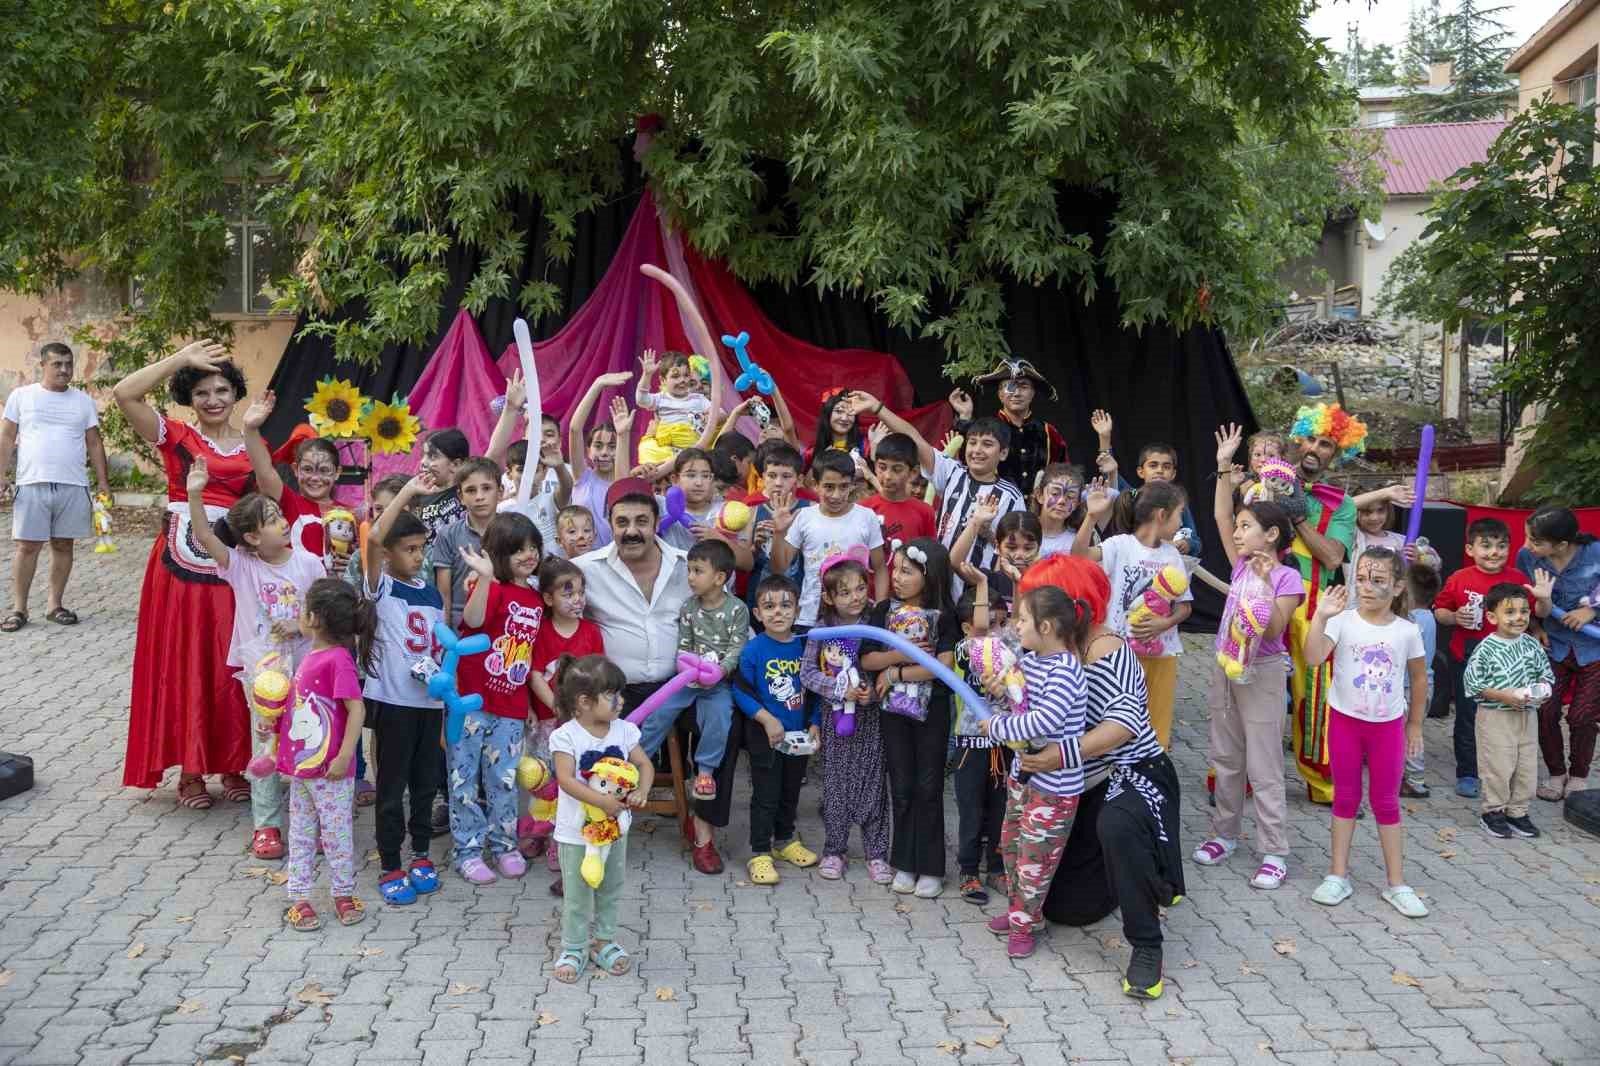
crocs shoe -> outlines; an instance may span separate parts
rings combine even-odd
[[[1008,934],[1007,941],[1007,951],[1008,957],[1016,959],[1031,957],[1036,949],[1036,941],[1032,932],[1024,929],[1012,928]]]
[[[872,859],[867,862],[869,878],[874,884],[883,885],[890,884],[894,876],[894,872],[890,864],[881,859]]]
[[[1387,887],[1382,893],[1382,898],[1392,906],[1401,914],[1409,918],[1418,918],[1427,916],[1429,910],[1411,887],[1405,885]]]
[[[380,895],[384,902],[393,905],[401,906],[414,904],[418,897],[417,891],[408,879],[407,872],[400,870],[395,870],[384,873],[379,882]]]
[[[469,882],[478,885],[484,885],[492,883],[498,879],[494,871],[485,863],[481,857],[474,856],[461,863],[459,869],[460,875]]]
[[[772,857],[767,854],[759,854],[754,856],[747,861],[747,872],[752,884],[769,886],[778,884],[780,879]]]
[[[496,866],[501,876],[512,879],[520,878],[526,873],[527,867],[526,861],[518,851],[512,850],[503,853],[496,857]]]
[[[1219,837],[1213,837],[1203,842],[1193,853],[1192,857],[1195,862],[1201,865],[1210,866],[1218,865],[1227,859],[1237,847],[1237,842],[1229,841]]]
[[[249,848],[256,858],[266,860],[281,859],[285,853],[285,847],[278,829],[271,827],[265,827],[254,830]]]
[[[1313,901],[1326,906],[1335,906],[1347,899],[1354,893],[1348,878],[1329,874],[1322,881],[1312,895]]]
[[[1457,779],[1455,789],[1457,795],[1464,798],[1478,798],[1480,794],[1480,783],[1478,777],[1462,777]]]
[[[1008,912],[1002,912],[989,920],[986,924],[986,928],[997,935],[1008,935],[1011,930],[1011,925]]]
[[[1285,861],[1281,857],[1274,855],[1266,855],[1251,882],[1252,887],[1260,889],[1271,890],[1280,887],[1288,873]]]
[[[429,894],[439,889],[439,877],[435,867],[427,857],[417,857],[412,860],[407,871],[407,877],[410,884],[417,894]]]
[[[818,856],[803,845],[797,837],[782,846],[774,849],[773,856],[799,868],[805,868],[815,865],[818,861]]]
[[[842,878],[846,867],[846,861],[843,856],[830,855],[822,858],[819,865],[819,874],[823,879],[838,880]]]

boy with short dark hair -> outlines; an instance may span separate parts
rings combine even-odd
[[[805,641],[794,631],[799,592],[788,578],[771,574],[756,587],[756,606],[764,631],[749,641],[740,656],[738,681],[733,688],[734,701],[746,718],[744,744],[749,757],[752,786],[751,809],[751,856],[746,865],[752,884],[771,885],[779,883],[774,857],[800,868],[816,865],[819,857],[803,845],[795,830],[798,802],[809,756],[779,750],[787,733],[805,731],[814,746],[820,737],[811,702],[799,681]]]
[[[1481,794],[1476,735],[1476,702],[1463,685],[1466,666],[1479,642],[1496,629],[1487,615],[1485,600],[1491,588],[1506,582],[1532,587],[1526,574],[1506,566],[1510,551],[1510,530],[1502,520],[1487,517],[1472,521],[1467,530],[1466,555],[1472,562],[1451,574],[1431,606],[1438,625],[1452,627],[1449,646],[1455,694],[1456,718],[1453,730],[1457,795],[1475,799]]]
[[[483,536],[495,514],[500,500],[500,468],[494,461],[483,457],[470,457],[460,464],[456,474],[456,491],[465,512],[462,517],[438,533],[429,549],[431,569],[443,603],[444,614],[452,628],[459,628],[462,611],[467,599],[466,584],[473,570],[463,562],[461,550],[464,546],[480,554],[483,550]]]
[[[777,573],[790,579],[798,590],[804,575],[804,559],[797,554],[791,559],[786,569],[780,571],[773,569],[770,553],[775,539],[773,515],[778,506],[787,506],[795,513],[813,504],[801,491],[800,479],[805,469],[804,461],[799,451],[785,441],[768,441],[757,447],[755,461],[763,482],[765,495],[755,506],[751,522],[753,558],[747,586],[747,603],[754,607],[756,590],[768,573]],[[759,630],[760,621],[757,615],[756,624]]]
[[[1537,781],[1537,710],[1551,694],[1555,678],[1548,656],[1538,639],[1527,632],[1532,616],[1532,597],[1528,588],[1510,581],[1491,586],[1482,606],[1495,627],[1474,649],[1464,672],[1464,692],[1479,700],[1475,718],[1477,761],[1482,787],[1481,825],[1490,836],[1536,838],[1541,833],[1527,816]]]
[[[875,513],[851,501],[850,494],[856,466],[849,452],[831,448],[819,452],[813,460],[812,473],[819,500],[818,505],[796,511],[792,506],[778,506],[773,513],[773,540],[769,555],[773,571],[785,573],[797,555],[804,562],[796,627],[802,632],[816,624],[822,593],[820,567],[827,557],[860,545],[869,552],[870,568],[878,579],[877,595],[880,599],[888,594],[888,576],[884,558],[882,533]]]
[[[910,436],[902,433],[889,433],[878,440],[872,451],[872,461],[880,492],[861,501],[862,505],[879,516],[886,553],[896,545],[908,543],[919,537],[937,537],[936,513],[926,502],[911,495],[910,484],[920,465],[917,446]]]

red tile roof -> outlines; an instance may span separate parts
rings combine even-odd
[[[1385,150],[1379,161],[1384,171],[1384,191],[1389,196],[1426,195],[1434,183],[1444,181],[1462,167],[1485,159],[1490,145],[1508,123],[1502,121],[1481,121],[1477,122],[1404,125],[1384,128]]]

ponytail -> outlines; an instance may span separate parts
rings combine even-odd
[[[1083,599],[1073,596],[1057,585],[1048,584],[1035,587],[1024,593],[1022,599],[1034,621],[1035,628],[1040,621],[1049,621],[1056,636],[1081,657],[1094,617],[1091,604]]]
[[[362,673],[371,673],[379,657],[376,646],[377,612],[376,602],[358,594],[353,587],[339,579],[323,578],[314,582],[306,595],[306,610],[315,615],[327,639],[350,650]]]
[[[1528,519],[1525,527],[1529,539],[1550,543],[1571,543],[1581,547],[1595,542],[1596,537],[1581,530],[1575,513],[1568,508],[1551,505],[1539,507]]]

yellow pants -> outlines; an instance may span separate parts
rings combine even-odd
[[[680,449],[693,446],[699,438],[699,434],[691,424],[683,422],[657,423],[653,434],[641,438],[638,451],[639,461],[646,465],[656,465],[673,460]]]
[[[1306,783],[1309,799],[1318,804],[1331,804],[1333,797],[1328,755],[1329,693],[1332,671],[1331,658],[1312,671],[1306,667],[1303,648],[1311,626],[1306,610],[1310,599],[1308,585],[1307,594],[1291,618],[1287,631],[1287,644],[1293,667],[1290,682],[1292,709],[1292,730],[1296,768]]]
[[[1163,749],[1169,750],[1178,674],[1178,656],[1147,657],[1140,656],[1139,661],[1144,674],[1147,688],[1149,719]]]

